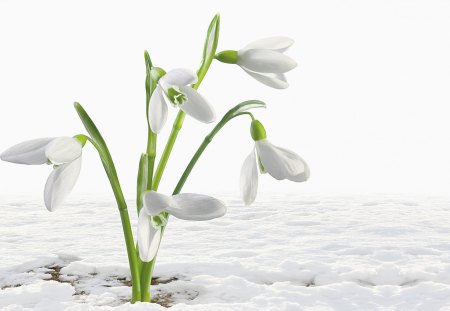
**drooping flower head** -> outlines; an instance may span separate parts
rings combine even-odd
[[[149,191],[144,194],[143,199],[144,205],[139,214],[138,227],[138,240],[139,254],[142,261],[147,262],[151,261],[156,254],[160,243],[162,226],[156,225],[152,218],[160,216],[163,212],[174,216],[179,219],[201,221],[209,220],[223,216],[226,212],[226,206],[219,200],[209,196],[199,194],[185,193],[172,196],[168,196],[154,191]]]
[[[295,42],[291,38],[279,36],[261,39],[253,42],[247,45],[238,51],[230,50],[220,52],[215,57],[220,61],[226,63],[237,64],[247,73],[255,79],[268,86],[278,89],[283,89],[288,87],[289,85],[284,74],[285,73],[295,68],[297,64],[293,59],[283,53]]]
[[[178,68],[170,71],[160,78],[157,86],[150,100],[148,117],[150,126],[154,133],[159,133],[162,129],[166,122],[168,113],[167,102],[168,100],[174,107],[178,107],[187,114],[196,119],[204,123],[209,123],[215,121],[215,112],[213,108],[202,95],[190,86],[197,81],[197,77],[195,73],[188,69]]]
[[[81,168],[81,162],[82,146],[81,142],[77,139],[69,137],[60,137],[56,138],[42,138],[26,141],[9,148],[0,155],[1,160],[13,163],[29,165],[54,164],[54,169],[48,178],[45,186],[44,195],[45,206],[49,211],[53,211],[63,204],[65,200],[73,188],[78,178]]]
[[[251,126],[251,136],[255,142],[255,146],[244,162],[241,170],[240,181],[241,195],[245,204],[249,205],[254,202],[257,193],[258,183],[258,165],[262,173],[266,172],[274,178],[278,180],[287,179],[296,182],[304,182],[310,177],[310,171],[308,165],[299,155],[289,150],[274,145],[268,141],[265,129],[260,121],[253,120]]]

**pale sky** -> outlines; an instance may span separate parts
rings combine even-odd
[[[268,103],[268,110],[254,112],[264,124],[271,142],[299,153],[311,166],[311,179],[305,183],[279,182],[265,175],[260,180],[260,193],[277,193],[281,192],[339,194],[366,193],[447,194],[450,188],[450,2],[429,0],[406,1],[210,1],[0,1],[0,134],[0,150],[27,139],[50,136],[70,136],[85,131],[71,103],[78,100],[91,115],[108,143],[125,192],[131,196],[134,192],[138,158],[146,144],[145,104],[143,50],[148,49],[155,65],[165,68],[186,67],[196,70],[200,61],[205,33],[210,20],[217,11],[221,13],[221,32],[218,50],[238,49],[251,41],[268,36],[287,35],[296,41],[287,54],[297,60],[299,66],[287,75],[291,86],[286,90],[275,90],[258,83],[236,66],[214,62],[199,91],[215,106],[219,118],[231,107],[246,99],[259,99]],[[183,190],[204,193],[237,192],[241,164],[252,148],[248,117],[234,121],[217,136],[194,170]],[[187,117],[160,187],[163,192],[171,192],[185,166],[203,138],[213,128]],[[41,193],[51,167],[29,167],[0,162],[0,194]],[[89,145],[83,152],[84,167],[74,193],[109,193],[109,185],[95,150]],[[161,152],[177,110],[170,106],[168,124],[158,139]]]

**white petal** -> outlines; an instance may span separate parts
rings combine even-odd
[[[255,49],[238,51],[238,60],[237,64],[249,70],[261,73],[283,73],[293,69],[297,66],[296,62],[291,58],[281,53],[275,51],[269,50]]]
[[[287,50],[294,42],[294,40],[290,38],[281,36],[273,36],[275,37],[270,37],[261,39],[250,43],[243,48],[243,49],[247,50],[248,49],[266,49],[273,50],[279,52],[283,52]]]
[[[154,133],[159,133],[162,129],[167,121],[168,109],[160,86],[157,86],[151,97],[149,105],[149,112],[148,118],[151,129]]]
[[[197,91],[192,88],[188,86],[180,86],[180,90],[185,93],[188,99],[186,102],[181,105],[180,109],[184,111],[185,113],[198,120],[204,123],[209,123],[214,122],[215,118],[215,111],[213,107],[208,103],[204,97],[200,95]]]
[[[309,169],[305,161],[295,153],[286,149],[283,149],[273,145],[268,140],[261,140],[256,142],[256,146],[258,154],[265,169],[271,176],[278,180],[286,179],[298,182],[305,181],[309,176]]]
[[[45,187],[44,195],[44,199],[46,207],[49,211],[53,211],[63,204],[65,200],[73,188],[78,178],[81,168],[81,156],[79,158],[69,163],[63,164],[55,168],[54,169],[48,178]]]
[[[160,85],[164,88],[163,89],[167,91],[168,88],[175,86],[177,87],[192,84],[196,82],[197,82],[197,76],[192,70],[183,68],[177,68],[172,70],[171,70],[164,75],[159,81]]]
[[[144,262],[150,262],[155,256],[158,250],[161,238],[161,228],[154,228],[151,223],[151,216],[147,215],[148,214],[142,208],[139,214],[138,225],[138,241],[139,255],[140,259]]]
[[[143,198],[144,206],[145,211],[150,215],[155,216],[159,214],[163,211],[169,206],[172,205],[176,205],[177,203],[173,198],[173,197],[165,195],[164,194],[153,191],[149,191],[144,194]]]
[[[172,215],[180,219],[187,220],[195,220],[197,221],[214,219],[225,215],[226,211],[226,206],[219,200],[209,196],[198,194],[186,193],[177,195],[173,196],[173,197],[177,203],[177,205],[168,206],[166,210]]]
[[[249,156],[245,160],[242,166],[240,177],[240,184],[241,196],[244,202],[247,206],[253,203],[256,197],[258,186],[258,171],[256,161],[255,150],[253,149]]]
[[[304,167],[301,171],[301,172],[296,175],[291,176],[290,180],[292,181],[299,182],[303,182],[307,180],[310,176],[310,171],[309,167],[305,161],[297,154],[290,150],[281,147],[275,146],[277,148],[282,152],[284,153],[287,158],[288,158],[292,161],[297,161],[302,162],[303,167]]]
[[[56,165],[72,162],[74,160],[80,157],[82,152],[82,147],[81,142],[74,138],[70,137],[58,137],[53,140],[46,146],[45,151],[46,156],[50,162]]]
[[[45,147],[55,138],[40,138],[23,142],[12,147],[3,152],[0,156],[1,160],[14,163],[21,164],[33,165],[46,164],[48,160],[45,154]]]
[[[262,74],[254,72],[249,70],[244,67],[242,67],[244,71],[258,81],[270,87],[272,87],[278,89],[283,89],[288,88],[289,85],[284,74],[278,73],[279,74],[270,73],[266,73]]]

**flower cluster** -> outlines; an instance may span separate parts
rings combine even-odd
[[[89,135],[80,134],[73,137],[43,138],[26,141],[8,149],[0,155],[1,160],[19,164],[32,165],[53,164],[53,170],[46,182],[44,193],[45,206],[50,211],[54,211],[63,204],[76,182],[80,173],[82,149],[88,140],[97,150],[114,193],[120,213],[130,267],[133,286],[132,301],[149,301],[150,297],[148,289],[155,259],[169,215],[180,219],[192,221],[204,221],[224,216],[228,209],[222,201],[207,195],[181,192],[183,186],[200,156],[216,134],[233,118],[244,115],[251,117],[250,135],[254,142],[254,147],[242,166],[240,177],[240,188],[242,199],[246,205],[252,204],[257,196],[259,173],[266,173],[278,180],[285,179],[296,182],[306,181],[310,174],[308,165],[300,156],[289,150],[274,145],[267,140],[266,130],[260,121],[255,118],[249,110],[267,106],[263,102],[256,100],[243,102],[229,110],[206,137],[190,161],[177,184],[171,197],[158,192],[158,186],[179,131],[186,115],[203,123],[215,122],[216,116],[215,109],[197,90],[214,59],[223,63],[236,64],[252,77],[267,86],[278,89],[283,89],[289,86],[285,74],[297,66],[296,61],[283,53],[294,43],[292,39],[280,36],[267,38],[255,41],[238,50],[227,50],[217,53],[220,18],[217,14],[211,22],[207,34],[200,68],[195,72],[189,69],[179,68],[168,71],[158,67],[154,67],[147,50],[144,55],[146,64],[146,110],[148,127],[146,152],[142,154],[138,172],[137,191],[138,226],[137,249],[135,245],[126,203],[112,158],[105,141],[91,118],[79,103],[75,103],[75,108]],[[156,137],[164,128],[169,114],[168,103],[179,110],[166,145],[156,167]]]

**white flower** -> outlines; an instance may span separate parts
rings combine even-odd
[[[301,182],[305,181],[309,178],[310,174],[309,168],[306,162],[297,154],[289,150],[271,144],[266,138],[266,133],[264,127],[257,119],[252,122],[251,132],[252,136],[255,141],[255,145],[250,154],[245,160],[241,169],[240,184],[241,195],[245,204],[249,205],[254,202],[257,193],[258,183],[258,163],[262,173],[266,172],[276,179],[279,180],[287,179],[296,182]]]
[[[48,178],[45,186],[44,197],[46,208],[50,211],[54,211],[63,203],[75,184],[81,169],[81,163],[82,145],[78,140],[70,137],[60,137],[56,138],[43,138],[26,141],[9,148],[0,155],[1,160],[19,164],[33,165],[48,164],[54,164],[54,169]]]
[[[217,54],[215,58],[222,62],[239,65],[245,72],[260,82],[268,86],[279,89],[283,89],[289,86],[284,73],[289,71],[296,67],[297,63],[291,58],[283,54],[294,42],[291,38],[277,36],[261,39],[253,42],[238,51],[231,50],[223,51]]]
[[[162,227],[159,226],[155,228],[152,224],[151,216],[158,216],[161,212],[166,212],[180,219],[197,221],[214,219],[225,215],[226,211],[226,207],[221,201],[209,196],[198,194],[186,193],[170,196],[151,191],[144,193],[143,199],[144,205],[139,214],[138,227],[138,240],[139,254],[142,261],[147,262],[151,261],[156,254],[160,243]]]
[[[291,58],[283,54],[294,42],[292,39],[285,37],[280,37],[276,36],[258,40],[251,43],[246,46],[238,52],[237,64],[248,74],[260,82],[271,87],[281,89],[287,88],[289,85],[284,74],[286,72],[291,70],[297,66],[296,62]]]
[[[159,133],[162,129],[167,119],[168,110],[166,100],[168,100],[175,106],[179,106],[180,109],[192,117],[204,123],[209,123],[215,121],[215,112],[212,106],[195,90],[189,86],[197,81],[197,77],[195,73],[188,69],[178,68],[167,72],[164,76],[159,79],[158,84],[150,100],[148,117],[151,129],[155,133]]]

